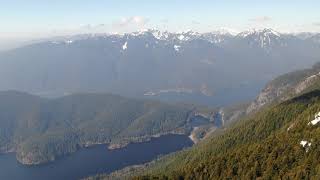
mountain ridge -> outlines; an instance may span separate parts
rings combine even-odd
[[[6,90],[10,89],[19,90],[47,97],[53,97],[80,92],[109,92],[131,97],[163,100],[177,102],[182,101],[193,102],[206,105],[225,105],[254,98],[253,94],[257,93],[268,81],[281,74],[303,67],[308,67],[315,63],[320,57],[320,46],[309,40],[303,40],[297,37],[281,34],[280,38],[271,30],[265,30],[248,39],[230,35],[225,33],[215,34],[200,34],[191,31],[177,34],[161,33],[149,30],[143,32],[121,35],[87,35],[70,37],[33,44],[9,51],[0,53],[0,90]],[[162,40],[162,36],[168,37]],[[263,37],[261,42],[259,37]]]

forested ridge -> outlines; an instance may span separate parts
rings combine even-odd
[[[265,109],[252,116],[238,122],[225,132],[208,139],[191,149],[160,160],[132,179],[319,179],[320,177],[320,124],[311,124],[310,122],[315,120],[315,116],[320,110],[320,90],[315,90],[279,104]],[[305,146],[302,142],[306,142]]]
[[[76,94],[54,99],[45,99],[28,94],[14,91],[7,91],[5,92],[0,92],[0,148],[1,152],[16,152],[18,160],[22,163],[27,164],[39,164],[54,160],[59,157],[73,152],[82,147],[104,143],[110,143],[115,147],[120,147],[128,143],[132,142],[147,141],[150,137],[170,133],[185,133],[190,130],[186,125],[189,115],[192,110],[192,106],[182,105],[171,105],[154,101],[150,101],[131,99],[109,94]]]

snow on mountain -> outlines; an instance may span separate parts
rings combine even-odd
[[[259,30],[253,29],[239,33],[237,36],[242,37],[246,37],[255,35],[256,36],[262,36],[266,37],[271,36],[280,37],[281,35],[280,33],[272,29],[271,29],[265,28],[267,29],[261,29]]]
[[[167,39],[167,40],[172,41],[178,41],[182,42],[189,41],[199,38],[201,35],[200,33],[189,30],[184,32],[170,33],[169,35]]]
[[[286,43],[282,43],[281,41],[282,37],[282,34],[278,32],[271,29],[264,29],[260,30],[252,29],[254,30],[250,30],[239,33],[236,37],[238,38],[247,40],[249,44],[253,45],[251,46],[257,45],[261,48],[268,49],[272,48],[273,45],[277,45],[286,46]]]
[[[182,41],[182,40],[188,40],[188,38],[181,34],[181,35],[178,36],[178,39]],[[185,39],[185,38],[186,38],[187,39]]]
[[[166,31],[162,32],[158,30],[152,30],[151,32],[156,39],[161,40],[165,40],[169,38],[169,32]]]
[[[64,42],[67,44],[72,44],[73,42],[73,40],[68,40]]]
[[[128,42],[125,42],[125,43],[122,47],[123,50],[126,50],[128,48],[127,44],[128,46]]]
[[[314,125],[318,124],[320,121],[320,111],[319,113],[315,115],[315,119],[313,120],[309,123],[307,124],[310,125],[310,124]]]
[[[215,31],[214,32],[206,33],[205,32],[202,36],[202,40],[203,39],[215,44],[219,44],[224,42],[228,40],[234,36],[228,33],[223,33]]]
[[[179,52],[181,46],[177,45],[174,45],[174,47],[175,51]]]
[[[236,46],[238,45],[245,46],[249,45],[249,47],[265,49],[263,50],[269,53],[272,48],[287,47],[289,42],[290,43],[298,40],[303,41],[308,41],[316,45],[320,43],[320,34],[311,33],[314,35],[304,40],[297,36],[297,34],[283,34],[276,31],[272,29],[259,29],[261,30],[254,29],[238,33],[235,31],[228,29],[222,28],[215,31],[210,32],[206,33],[201,33],[195,32],[190,30],[182,32],[174,32],[162,31],[155,29],[144,29],[140,31],[122,34],[116,33],[83,34],[79,35],[55,38],[56,39],[51,39],[51,43],[56,44],[70,44],[76,41],[81,40],[89,40],[110,39],[113,43],[117,44],[121,42],[126,41],[133,38],[133,39],[146,41],[148,47],[155,47],[151,44],[159,44],[163,43],[170,46],[180,45],[186,42],[190,42],[194,40],[202,40],[207,41],[218,46],[223,47],[234,44]],[[121,45],[123,50],[128,49],[127,44]],[[311,35],[309,32],[308,35]]]
[[[306,40],[302,40],[292,35],[281,34],[269,29],[256,31],[251,31],[235,36],[226,31],[215,31],[208,33],[198,33],[193,31],[179,32],[170,32],[149,29],[133,33],[119,34],[101,33],[59,37],[45,40],[14,51],[18,56],[11,56],[11,52],[2,55],[2,59],[6,57],[8,63],[1,64],[2,82],[4,88],[11,89],[20,89],[26,91],[46,92],[52,89],[51,85],[57,82],[57,89],[55,93],[91,90],[91,85],[93,91],[107,90],[111,92],[120,92],[125,95],[142,94],[147,90],[175,86],[187,86],[194,89],[199,89],[203,83],[208,85],[208,90],[223,94],[226,88],[232,94],[233,89],[247,91],[241,87],[257,89],[264,83],[277,75],[294,70],[298,67],[310,66],[318,60],[320,46]],[[20,67],[19,62],[24,59],[35,59],[32,64],[26,63],[28,71],[21,72],[18,76],[12,76],[11,72],[18,72]],[[78,68],[75,72],[78,78],[76,84],[71,83],[74,77],[68,73],[74,68]],[[47,71],[50,73],[47,78],[34,79],[32,75],[36,73],[41,77],[47,77],[42,74]],[[39,63],[46,69],[40,70],[34,67]],[[58,75],[49,69],[60,69]],[[11,68],[11,58],[15,60],[15,66]],[[74,44],[67,45],[68,40]],[[25,74],[31,74],[25,79]],[[62,75],[68,77],[63,80]],[[206,92],[206,87],[201,90]],[[280,46],[285,43],[288,46]],[[163,73],[169,70],[171,73]],[[4,78],[13,77],[9,80]]]

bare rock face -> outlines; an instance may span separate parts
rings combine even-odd
[[[258,110],[264,106],[273,102],[281,96],[286,92],[287,92],[290,87],[287,83],[286,85],[279,87],[277,87],[270,85],[267,86],[249,106],[246,113],[248,114],[250,113]]]
[[[320,71],[319,73],[308,77],[303,81],[296,86],[295,89],[295,93],[298,94],[302,92],[310,86],[316,81],[320,79]]]
[[[302,80],[301,80],[297,82],[286,81],[286,83],[282,83],[281,85],[274,85],[271,81],[271,83],[267,85],[265,89],[263,89],[256,99],[251,103],[247,109],[246,113],[249,114],[249,113],[257,111],[266,105],[267,105],[273,102],[278,102],[283,101],[301,93],[314,84],[315,82],[320,80],[320,73],[317,73],[310,76],[311,75],[304,74]]]

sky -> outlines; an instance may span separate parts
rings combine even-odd
[[[223,28],[238,32],[241,31],[254,28],[272,28],[281,32],[301,32],[305,31],[316,32],[320,32],[320,0],[112,0],[6,0],[0,0],[0,40],[13,39],[34,38],[85,33],[94,33],[107,32],[120,33],[152,28],[161,30],[176,31],[194,30],[200,32],[205,32],[217,30]]]

